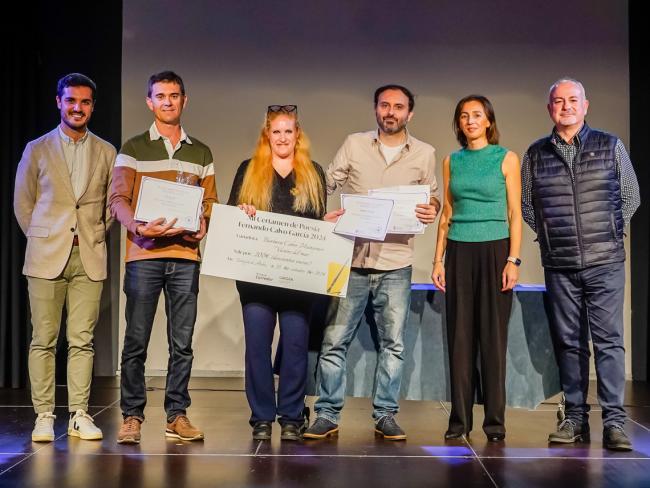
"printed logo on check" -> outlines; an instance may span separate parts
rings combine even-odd
[[[327,286],[326,290],[329,295],[337,296],[341,295],[342,291],[343,285],[346,284],[349,277],[350,269],[348,262],[341,264],[342,263],[328,262]]]

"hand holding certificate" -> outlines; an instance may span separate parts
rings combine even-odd
[[[341,234],[383,241],[387,234],[423,234],[426,226],[420,219],[416,211],[417,205],[428,205],[430,200],[430,187],[426,185],[402,185],[370,190],[367,195],[341,194],[341,205],[346,211],[339,219],[334,231]]]
[[[394,201],[390,199],[375,198],[363,195],[341,194],[341,205],[345,212],[338,220],[334,229],[334,232],[345,235],[383,241],[387,233],[389,222],[394,205]]]
[[[166,180],[143,176],[139,192],[135,213],[135,219],[144,222],[150,222],[163,217],[168,220],[177,219],[173,227],[194,231],[199,231],[201,224],[201,210],[204,191],[204,187],[184,184]]]

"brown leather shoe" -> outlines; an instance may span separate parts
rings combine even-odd
[[[191,424],[187,416],[183,415],[179,415],[170,423],[168,423],[165,435],[172,438],[177,438],[185,441],[204,440],[204,433]]]
[[[139,444],[141,437],[141,424],[143,419],[133,416],[127,416],[124,420],[117,437],[117,442],[121,444]]]

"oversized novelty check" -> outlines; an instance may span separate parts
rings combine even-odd
[[[354,238],[333,234],[334,224],[319,220],[315,220],[262,211],[258,211],[254,217],[249,217],[237,207],[215,204],[212,209],[209,229],[203,255],[202,274],[286,288],[342,297],[346,296]]]

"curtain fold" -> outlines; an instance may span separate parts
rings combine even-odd
[[[102,107],[93,114],[90,127],[92,131],[119,147],[121,131],[121,60],[122,38],[122,1],[81,3],[65,0],[54,2],[43,0],[35,2],[19,2],[12,6],[12,15],[3,17],[0,29],[3,71],[0,82],[3,103],[0,112],[0,388],[21,388],[27,385],[27,355],[31,334],[26,280],[22,273],[26,240],[13,215],[13,198],[16,169],[26,143],[55,128],[60,119],[55,100],[57,79],[70,72],[81,72],[91,77],[98,85],[98,97]],[[91,24],[73,33],[75,23],[71,18],[83,19]],[[113,344],[106,344],[101,347],[111,348]]]

